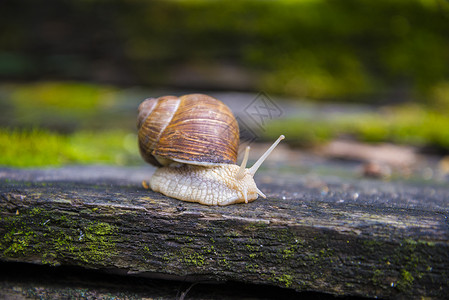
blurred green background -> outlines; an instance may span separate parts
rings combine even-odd
[[[429,148],[443,154],[449,151],[449,3],[445,0],[356,0],[334,1],[315,0],[243,1],[124,1],[79,0],[75,1],[6,1],[0,3],[0,165],[23,167],[83,163],[141,164],[135,142],[135,116],[137,103],[149,96],[161,96],[160,91],[177,94],[181,91],[265,92],[271,96],[315,103],[364,104],[370,108],[358,114],[336,118],[318,118],[289,114],[267,126],[260,139],[271,139],[282,132],[288,136],[288,142],[296,146],[316,145],[343,136],[367,142],[391,142]]]

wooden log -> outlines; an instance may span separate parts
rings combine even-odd
[[[333,179],[312,183],[291,175],[274,177],[264,172],[259,178],[260,186],[268,195],[268,199],[261,199],[249,204],[214,207],[178,201],[143,188],[132,177],[133,169],[112,168],[109,172],[100,172],[95,168],[74,168],[66,172],[55,170],[20,171],[4,169],[0,171],[0,260],[10,262],[24,262],[40,264],[76,266],[93,269],[126,271],[130,274],[170,279],[234,281],[273,285],[303,291],[316,291],[338,295],[395,298],[415,298],[426,297],[439,299],[447,296],[449,268],[449,187],[434,185],[410,185],[377,181],[354,180],[345,182]],[[101,174],[95,178],[78,175],[80,170],[86,174]]]

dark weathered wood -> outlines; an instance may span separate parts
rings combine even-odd
[[[447,296],[449,268],[449,188],[442,186],[417,185],[355,180],[343,182],[329,178],[325,180],[305,180],[284,176],[259,175],[260,186],[269,196],[268,200],[261,199],[249,204],[220,207],[210,207],[171,199],[142,188],[135,178],[145,174],[145,169],[130,169],[110,168],[108,173],[85,167],[65,170],[32,171],[0,170],[0,260],[56,265],[71,265],[95,269],[112,269],[145,276],[171,279],[235,281],[268,284],[290,288],[300,291],[316,291],[341,295],[394,298],[428,297],[437,299]],[[91,172],[101,174],[95,178],[91,177]]]
[[[97,271],[89,269],[66,267],[54,267],[43,265],[0,262],[0,299],[12,299],[16,300],[23,299],[81,299],[86,300],[109,299],[162,299],[166,300],[197,299],[246,300],[253,299],[268,300],[272,299],[297,300],[299,295],[301,300],[315,299],[326,300],[335,300],[334,295],[309,292],[298,293],[293,290],[270,286],[265,286],[232,282],[188,282],[168,280],[160,280],[152,278],[115,274],[109,274],[103,271]]]

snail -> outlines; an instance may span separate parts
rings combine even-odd
[[[190,202],[196,202],[207,205],[226,205],[254,201],[258,196],[267,197],[257,188],[253,177],[262,163],[284,137],[283,135],[267,150],[251,168],[246,168],[250,147],[246,148],[241,166],[236,165],[239,143],[239,130],[237,121],[228,107],[219,100],[203,94],[191,94],[179,97],[169,96],[147,99],[140,104],[137,124],[138,130],[138,142],[141,155],[146,162],[158,167],[149,182],[152,190],[173,198]]]

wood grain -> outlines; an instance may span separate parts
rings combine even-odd
[[[0,169],[0,257],[1,261],[73,266],[101,270],[112,269],[145,276],[196,281],[200,280],[233,281],[273,285],[303,291],[315,291],[340,295],[407,299],[425,297],[440,299],[446,297],[448,291],[449,259],[448,188],[443,186],[424,186],[374,181],[352,181],[330,180],[317,184],[293,177],[273,176],[262,171],[259,186],[270,196],[268,200],[257,200],[253,203],[223,207],[212,207],[178,201],[142,188],[131,175],[132,169],[113,168],[107,171],[93,167],[78,167],[67,170],[20,170]]]

